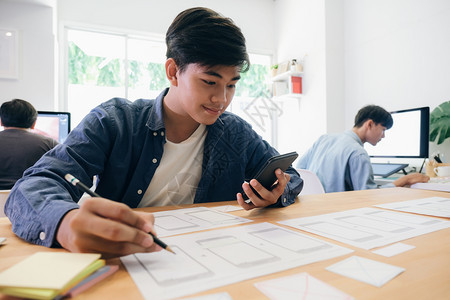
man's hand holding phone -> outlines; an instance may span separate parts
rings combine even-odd
[[[254,208],[259,208],[268,206],[273,204],[277,202],[279,198],[283,193],[286,186],[290,179],[290,175],[280,170],[282,169],[277,169],[275,172],[277,180],[272,189],[267,189],[259,183],[256,179],[252,179],[249,183],[245,181],[242,186],[244,193],[249,197],[246,201],[241,193],[237,193],[237,200],[239,204],[246,210],[250,210]]]
[[[290,176],[284,172],[299,155],[295,152],[274,156],[269,159],[250,182],[244,182],[242,186],[243,190],[243,193],[237,193],[237,202],[246,210],[252,209],[258,207],[264,207],[276,203],[281,195],[282,195],[286,186],[290,179]]]

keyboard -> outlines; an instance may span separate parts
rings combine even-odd
[[[411,185],[411,188],[423,189],[430,190],[441,191],[450,192],[450,177],[431,177],[429,181],[426,183],[418,183]]]

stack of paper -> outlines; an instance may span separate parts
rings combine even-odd
[[[52,299],[56,296],[65,292],[89,275],[104,265],[106,261],[99,259],[101,254],[72,253],[50,252],[38,252],[8,269],[0,273],[0,293],[18,297],[38,299]]]

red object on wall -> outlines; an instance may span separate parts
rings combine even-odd
[[[302,92],[302,77],[293,76],[291,77],[292,87],[292,93],[297,94],[301,94]]]

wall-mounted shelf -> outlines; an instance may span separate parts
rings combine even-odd
[[[293,71],[289,71],[277,75],[273,77],[272,77],[271,81],[274,82],[282,81],[286,81],[292,76],[299,77],[303,77],[303,72]]]
[[[286,94],[273,96],[274,99],[293,98],[300,99],[302,96],[302,94],[288,93]]]
[[[303,72],[293,71],[288,71],[281,74],[275,75],[277,76],[272,77],[271,81],[273,82],[273,90],[274,98],[283,98],[287,97],[300,99],[302,95],[302,82]]]

